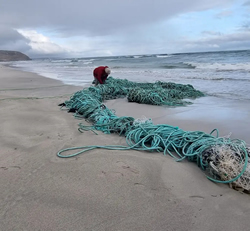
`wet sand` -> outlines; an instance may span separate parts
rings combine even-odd
[[[248,218],[250,214],[249,195],[230,189],[228,185],[216,184],[208,180],[204,174],[195,164],[185,161],[176,163],[171,157],[156,153],[151,153],[136,151],[113,151],[98,149],[74,158],[65,159],[57,158],[56,153],[61,149],[75,146],[96,145],[118,145],[125,144],[125,139],[116,135],[107,135],[100,132],[96,135],[90,131],[81,133],[77,130],[79,121],[70,113],[61,110],[57,105],[66,100],[81,87],[65,85],[61,82],[33,74],[21,71],[0,65],[0,138],[1,151],[0,156],[0,224],[1,230],[25,230],[29,231],[44,230],[105,230],[109,231],[142,230],[205,230],[249,230]],[[231,138],[238,138],[250,143],[249,129],[250,113],[249,102],[238,102],[209,97],[194,100],[194,104],[186,107],[172,108],[127,103],[125,99],[112,100],[105,103],[111,109],[115,109],[117,115],[138,118],[147,117],[152,119],[155,124],[168,124],[179,127],[184,130],[195,130],[204,131],[208,133],[215,128],[219,129],[221,137],[231,134]]]

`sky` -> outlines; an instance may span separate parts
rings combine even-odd
[[[0,50],[13,50],[22,52],[32,58],[59,57],[85,57],[152,54],[166,54],[177,53],[250,49],[250,0],[87,0],[45,0],[41,1],[27,0],[0,0]]]

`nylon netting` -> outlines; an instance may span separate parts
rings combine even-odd
[[[231,140],[229,137],[225,138],[220,138],[216,128],[209,134],[199,131],[184,131],[178,127],[174,127],[166,124],[154,125],[152,120],[146,118],[138,119],[131,117],[118,117],[113,110],[111,110],[103,104],[103,100],[127,97],[129,101],[156,105],[177,106],[185,105],[191,102],[183,101],[186,98],[194,98],[204,96],[203,93],[195,89],[190,85],[160,82],[150,83],[137,83],[129,81],[125,79],[116,79],[109,77],[105,84],[87,88],[77,92],[68,100],[63,104],[69,111],[73,109],[77,118],[85,118],[91,125],[79,124],[79,131],[83,132],[87,130],[93,131],[98,130],[108,134],[111,133],[117,133],[126,137],[127,146],[89,146],[79,147],[61,150],[58,154],[59,157],[71,157],[96,148],[100,148],[120,150],[129,150],[129,149],[161,152],[165,155],[170,155],[177,161],[181,161],[185,159],[197,163],[204,171],[209,179],[215,182],[222,183],[232,183],[236,186],[249,191],[250,189],[250,170],[248,158],[250,152],[244,140]],[[74,154],[66,156],[60,153],[70,150],[76,150],[79,149],[84,149]],[[216,135],[212,134],[217,131]]]

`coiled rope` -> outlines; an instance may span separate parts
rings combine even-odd
[[[70,99],[63,104],[66,108],[75,110],[75,117],[80,118],[84,118],[93,125],[79,124],[79,132],[90,131],[94,131],[98,130],[108,134],[113,133],[117,133],[126,137],[127,146],[119,146],[115,145],[101,146],[95,145],[91,146],[73,147],[60,150],[57,154],[59,157],[66,158],[73,157],[91,150],[102,148],[112,150],[130,150],[130,149],[142,151],[159,152],[172,157],[177,161],[181,161],[185,159],[196,163],[202,170],[206,171],[208,179],[220,183],[226,183],[237,182],[239,185],[239,179],[244,181],[240,187],[250,188],[250,183],[246,175],[248,164],[248,153],[245,142],[241,140],[232,140],[229,138],[220,138],[216,128],[209,134],[199,131],[184,131],[179,128],[164,124],[156,125],[149,119],[144,121],[136,120],[132,117],[117,117],[114,111],[110,110],[102,103],[103,99],[110,99],[132,95],[131,98],[140,98],[139,103],[149,103],[159,105],[183,105],[179,99],[183,98],[187,95],[194,97],[194,92],[197,92],[196,97],[205,95],[196,90],[190,85],[184,85],[169,83],[157,82],[153,84],[138,83],[134,83],[127,80],[116,80],[110,77],[106,84],[91,87],[75,93]],[[65,155],[61,154],[73,150],[77,150],[75,154]],[[232,162],[237,168],[232,172]],[[226,162],[225,156],[230,156],[228,159],[233,161]],[[178,94],[178,89],[182,89],[184,93]],[[119,88],[113,86],[119,82]],[[144,100],[147,95],[150,100]],[[171,98],[171,103],[165,103]],[[185,93],[186,89],[192,93]],[[212,134],[216,132],[216,136]]]

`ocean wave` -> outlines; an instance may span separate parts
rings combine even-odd
[[[192,65],[196,66],[197,69],[205,69],[214,70],[218,72],[237,71],[250,71],[250,63],[236,63],[238,64],[230,63],[203,63],[191,62],[186,63]]]
[[[113,66],[112,69],[118,69],[125,68],[123,66]]]
[[[181,62],[179,63],[171,63],[165,64],[159,67],[166,69],[195,69],[196,67],[195,65]]]
[[[157,58],[167,58],[172,57],[172,55],[156,55]]]
[[[88,64],[92,64],[94,62],[90,61],[87,61],[85,62],[82,63],[86,65]]]
[[[134,56],[132,55],[126,55],[128,56],[124,56],[118,57],[118,59],[127,58],[134,58]]]
[[[111,59],[105,59],[105,61],[113,61],[118,59],[113,58]]]
[[[213,81],[230,81],[245,82],[250,82],[250,79],[239,78],[235,77],[236,78],[222,77],[203,77],[199,76],[191,77],[186,76],[184,79],[194,80],[198,80]]]
[[[60,59],[58,60],[48,60],[52,63],[69,63],[73,61],[70,59]]]
[[[142,58],[155,57],[155,55],[128,55],[126,56],[122,56],[120,57],[121,59],[125,57],[125,58],[129,58],[136,59]]]

